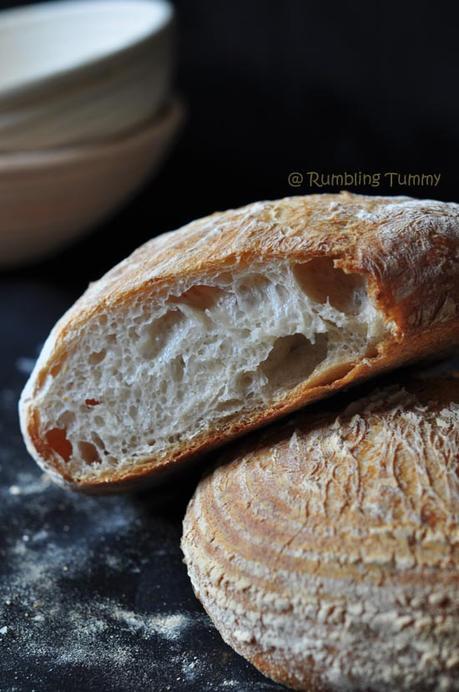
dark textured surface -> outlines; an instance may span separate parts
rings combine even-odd
[[[459,61],[458,3],[433,4],[430,0],[407,2],[344,0],[320,2],[309,0],[230,0],[175,0],[178,30],[177,88],[187,108],[187,118],[175,147],[157,179],[146,185],[141,194],[111,222],[45,264],[22,271],[25,276],[47,277],[82,288],[154,234],[170,230],[204,214],[264,199],[322,191],[337,192],[337,186],[323,188],[289,187],[288,174],[293,171],[368,172],[441,173],[438,187],[416,187],[352,185],[349,190],[366,194],[403,194],[457,202],[459,175],[456,156],[459,149],[459,91],[455,88]],[[28,0],[0,0],[0,8],[25,4]]]
[[[195,483],[191,480],[141,495],[93,498],[72,494],[51,484],[26,453],[18,428],[17,399],[38,349],[53,322],[74,297],[41,284],[0,281],[0,318],[2,326],[0,384],[0,685],[1,691],[74,691],[209,690],[279,690],[224,644],[193,595],[179,547],[182,517]]]

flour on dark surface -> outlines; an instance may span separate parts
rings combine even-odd
[[[46,331],[65,306],[56,295],[54,301],[33,289],[20,293],[28,311],[41,311],[40,321],[13,319],[23,311],[10,309],[10,329],[4,338],[0,372],[0,655],[0,688],[1,692],[109,691],[192,691],[235,690],[242,692],[282,689],[265,678],[225,645],[193,595],[179,547],[183,513],[194,486],[192,481],[140,495],[94,498],[74,494],[54,486],[27,455],[18,429],[17,399]],[[0,311],[5,308],[0,299]]]

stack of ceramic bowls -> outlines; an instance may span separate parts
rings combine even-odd
[[[173,10],[165,0],[67,0],[0,12],[0,265],[5,266],[36,258],[56,249],[106,217],[120,206],[158,166],[181,120],[180,106],[170,95],[173,55]]]

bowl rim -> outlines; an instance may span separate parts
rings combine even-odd
[[[73,65],[61,69],[57,69],[40,77],[22,79],[18,84],[2,89],[0,86],[0,104],[24,95],[27,91],[31,95],[38,91],[45,90],[59,85],[59,82],[72,81],[84,72],[102,71],[115,60],[121,60],[134,50],[141,49],[149,43],[153,37],[158,36],[170,30],[175,18],[175,9],[169,0],[136,0],[135,4],[141,4],[162,7],[164,11],[164,15],[162,19],[156,26],[124,43],[120,47],[91,58],[84,59]],[[0,26],[6,21],[29,14],[46,13],[57,9],[63,11],[73,6],[82,6],[86,5],[90,8],[106,5],[112,8],[117,5],[126,7],[132,3],[128,0],[46,0],[46,1],[18,7],[9,8],[0,11]]]
[[[121,152],[133,145],[137,145],[146,140],[157,139],[170,130],[177,129],[184,118],[184,108],[183,103],[179,97],[175,96],[166,103],[160,111],[147,121],[138,127],[122,135],[114,136],[100,142],[78,146],[59,147],[55,149],[13,152],[0,152],[0,177],[30,172],[47,167],[63,166],[71,164],[78,164],[95,158],[99,159],[112,155],[117,151]]]

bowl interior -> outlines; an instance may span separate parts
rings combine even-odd
[[[39,4],[0,13],[0,92],[14,90],[35,82],[82,66],[124,49],[152,35],[169,23],[172,15],[171,5],[163,0],[65,0],[60,2]]]

